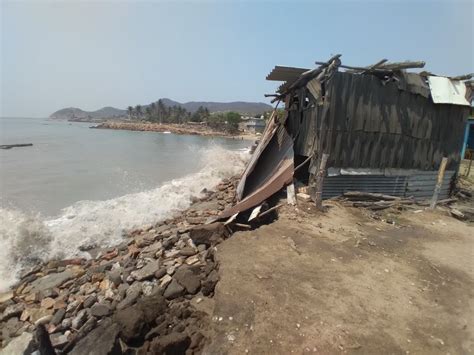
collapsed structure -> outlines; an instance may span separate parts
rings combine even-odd
[[[283,115],[276,109],[268,122],[262,138],[244,172],[237,189],[237,204],[221,216],[226,217],[259,205],[285,186],[294,183],[308,185],[314,199],[316,178],[323,154],[328,155],[326,176],[322,190],[323,198],[333,197],[348,191],[376,192],[403,197],[412,196],[419,199],[429,198],[433,193],[439,166],[443,157],[448,159],[440,196],[445,197],[449,194],[451,182],[455,176],[459,166],[465,126],[470,109],[471,87],[463,81],[472,77],[440,77],[425,71],[420,73],[406,72],[407,68],[422,68],[425,62],[388,63],[385,59],[369,67],[349,67],[341,64],[340,55],[336,55],[326,62],[315,62],[320,66],[311,70],[300,68],[276,66],[267,77],[267,80],[283,81],[273,101],[284,102]]]

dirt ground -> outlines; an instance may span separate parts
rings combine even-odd
[[[469,354],[474,352],[474,227],[451,217],[440,211],[422,211],[386,212],[376,220],[362,209],[344,207],[335,202],[328,202],[329,210],[323,214],[314,211],[309,203],[300,203],[297,210],[291,207],[285,207],[276,222],[251,231],[237,233],[217,247],[221,277],[213,300],[196,305],[213,314],[214,341],[204,353],[213,354],[308,354],[312,353],[329,354],[349,353],[360,354]]]

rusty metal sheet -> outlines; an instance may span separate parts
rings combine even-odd
[[[242,177],[237,189],[239,196],[237,204],[221,213],[218,218],[225,218],[233,215],[238,212],[245,211],[260,204],[268,198],[292,182],[294,170],[294,160],[293,143],[292,139],[288,134],[284,126],[278,125],[272,121],[271,125],[275,126],[266,131],[264,138],[257,148]]]
[[[295,80],[303,73],[309,70],[310,69],[292,67],[280,66],[275,66],[273,70],[267,75],[266,80],[277,81],[288,81]]]

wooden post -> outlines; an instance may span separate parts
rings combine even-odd
[[[448,159],[445,157],[443,157],[439,168],[437,179],[437,181],[431,201],[430,205],[430,209],[435,209],[436,205],[442,185],[446,167]]]
[[[318,172],[317,172],[315,188],[315,201],[316,207],[317,209],[322,210],[322,197],[323,183],[325,174],[326,166],[329,155],[330,154],[323,153],[320,164]]]
[[[296,200],[295,187],[293,182],[292,184],[288,185],[287,188],[287,203],[291,205],[296,205]]]

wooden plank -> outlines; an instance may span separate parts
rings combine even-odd
[[[315,194],[314,198],[316,206],[317,209],[321,210],[322,208],[322,194],[324,177],[326,169],[327,159],[328,161],[329,154],[323,153],[320,164],[318,173],[317,174],[316,179]]]
[[[447,163],[448,159],[445,157],[443,157],[440,166],[438,173],[437,181],[431,201],[430,206],[431,209],[434,209],[436,206],[441,188],[442,186],[444,176]]]

